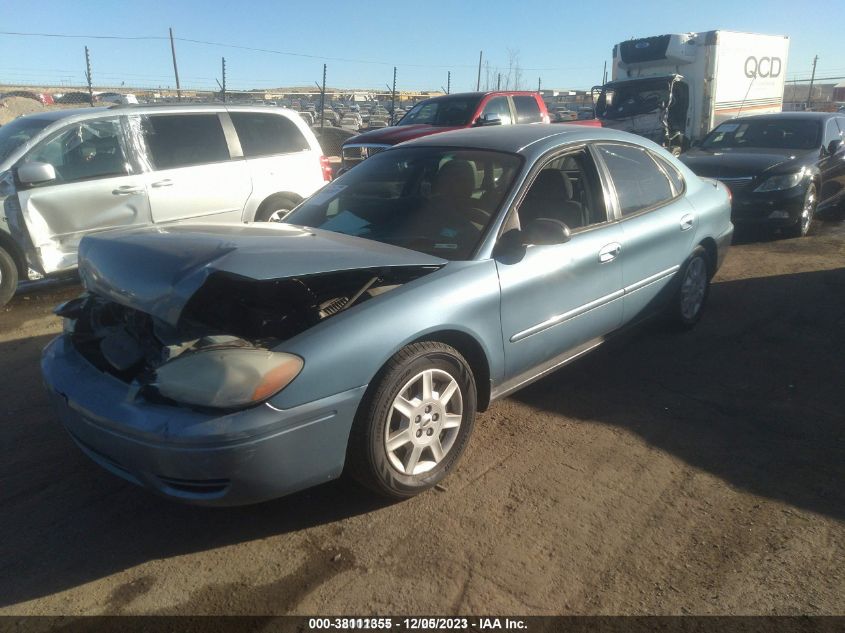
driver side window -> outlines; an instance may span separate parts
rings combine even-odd
[[[485,106],[481,115],[482,118],[487,117],[490,115],[498,115],[502,125],[507,125],[512,124],[510,108],[507,97],[500,96],[498,97],[493,97]]]
[[[55,168],[57,179],[50,184],[65,183],[125,175],[129,172],[121,140],[120,124],[118,119],[106,119],[90,121],[74,124],[48,141],[36,147],[26,158],[26,162],[42,162],[50,164]]]
[[[550,160],[537,175],[527,192],[520,206],[518,213],[520,225],[523,229],[532,221],[542,218],[561,221],[574,231],[607,221],[607,215],[598,175],[592,160],[586,149],[581,149]]]

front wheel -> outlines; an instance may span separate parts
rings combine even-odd
[[[680,271],[680,281],[672,301],[669,307],[669,315],[678,326],[685,329],[691,328],[697,324],[701,317],[709,292],[710,285],[709,262],[707,251],[699,245],[686,261]]]
[[[392,498],[407,498],[434,486],[454,469],[467,444],[474,424],[476,407],[476,388],[473,375],[467,363],[456,349],[438,342],[424,342],[409,345],[396,354],[375,379],[372,392],[363,401],[353,426],[348,453],[349,473],[361,483],[379,493]]]
[[[817,196],[815,183],[810,183],[805,194],[801,215],[796,225],[788,230],[788,234],[792,237],[803,237],[807,235],[809,231],[813,221],[817,204]]]
[[[14,295],[17,287],[18,279],[18,270],[12,255],[2,248],[0,248],[0,308],[9,302]]]

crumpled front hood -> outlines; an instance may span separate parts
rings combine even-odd
[[[84,237],[79,248],[79,274],[86,289],[116,302],[152,315],[175,327],[184,306],[212,273],[224,272],[257,280],[281,279],[354,269],[413,266],[443,266],[447,261],[422,253],[360,238],[327,231],[281,224],[254,224],[250,225],[183,225],[108,232]]]
[[[413,125],[406,125],[387,127],[366,132],[346,140],[343,145],[376,144],[395,145],[405,141],[423,137],[428,135],[460,129],[462,127],[447,127],[418,124]]]
[[[603,118],[601,121],[602,126],[606,128],[629,132],[654,140],[659,143],[662,141],[665,135],[665,130],[662,118],[662,112],[657,111],[645,114],[639,114],[629,117],[614,119]]]

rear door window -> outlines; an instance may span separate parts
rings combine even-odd
[[[674,198],[673,190],[668,178],[645,150],[633,146],[610,144],[598,144],[597,149],[610,174],[616,191],[620,209],[623,217],[634,214],[640,211],[666,203]]]
[[[284,116],[276,114],[247,112],[230,112],[230,116],[239,137],[244,156],[250,158],[297,152],[310,149],[308,142],[295,124]]]
[[[203,114],[173,115],[150,115],[143,120],[142,126],[144,139],[155,169],[161,170],[226,161],[230,158],[229,150],[219,118],[216,113]]]
[[[542,113],[535,97],[528,95],[512,96],[516,112],[517,120],[517,124],[540,122],[542,121]]]

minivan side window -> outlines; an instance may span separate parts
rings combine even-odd
[[[540,108],[535,97],[528,95],[512,96],[512,98],[515,106],[518,124],[540,122],[543,120]]]
[[[294,123],[284,116],[276,114],[248,112],[230,112],[230,116],[239,137],[244,157],[250,158],[297,152],[310,149],[308,142]]]
[[[229,150],[218,115],[214,113],[204,114],[170,115],[150,115],[143,120],[142,127],[145,141],[155,169],[160,170],[225,161],[230,158]]]
[[[48,184],[56,184],[127,175],[129,171],[121,138],[121,127],[118,118],[85,121],[73,124],[49,140],[36,146],[25,158],[25,162],[42,162],[50,164],[55,168],[57,178]]]
[[[598,144],[597,149],[609,172],[616,190],[622,216],[632,215],[642,210],[673,200],[673,191],[668,178],[651,158],[645,150],[628,145]]]

